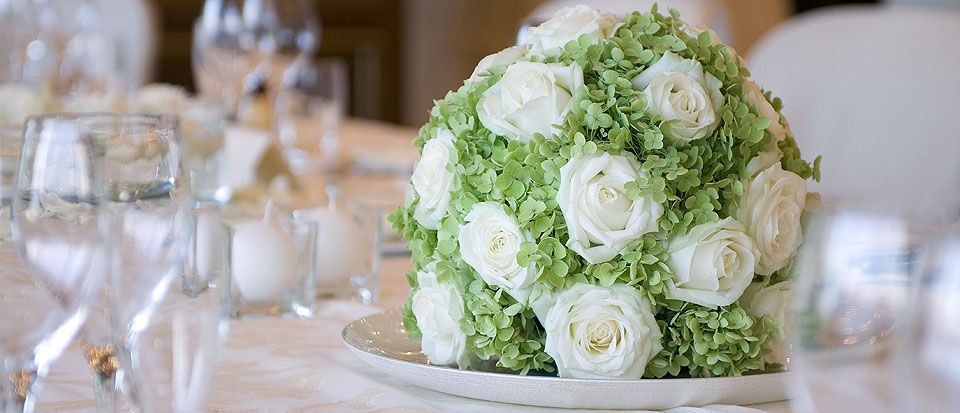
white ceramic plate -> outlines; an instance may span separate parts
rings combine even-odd
[[[466,370],[430,365],[420,350],[420,341],[409,338],[403,329],[399,312],[393,310],[364,317],[347,325],[342,332],[342,339],[357,357],[385,373],[417,386],[436,391],[471,398],[499,402],[536,406],[593,409],[640,409],[659,410],[682,406],[701,406],[711,404],[746,405],[786,400],[785,381],[789,373],[783,372],[734,377],[678,379],[600,380],[563,379],[555,377],[527,376]]]

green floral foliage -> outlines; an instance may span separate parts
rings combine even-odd
[[[658,315],[671,317],[658,320],[664,332],[664,348],[647,366],[647,376],[655,377],[674,376],[703,377],[741,375],[746,372],[761,370],[765,367],[759,358],[765,352],[764,345],[768,338],[781,338],[781,323],[767,316],[757,319],[750,317],[745,310],[734,304],[714,311],[690,304],[682,305],[677,312],[667,311]]]
[[[750,176],[745,167],[773,138],[766,130],[772,120],[761,116],[746,104],[741,85],[749,73],[729,46],[714,44],[709,34],[690,35],[674,10],[664,16],[655,8],[651,12],[626,15],[614,35],[593,45],[586,35],[566,45],[562,54],[540,61],[579,65],[584,71],[584,86],[575,92],[573,109],[562,124],[562,133],[551,136],[538,135],[528,142],[508,140],[487,130],[479,121],[476,108],[485,90],[499,81],[506,67],[495,67],[437,101],[414,143],[420,149],[442,126],[456,135],[457,164],[448,166],[456,177],[447,215],[436,232],[422,228],[413,217],[417,195],[390,216],[390,221],[408,243],[417,269],[439,260],[444,279],[455,280],[462,290],[466,308],[462,329],[468,337],[468,351],[481,360],[496,361],[497,366],[524,374],[534,370],[553,371],[552,360],[544,351],[545,333],[530,308],[518,303],[501,289],[489,286],[461,259],[457,239],[460,225],[473,204],[490,201],[502,204],[534,240],[523,244],[517,260],[522,267],[534,262],[539,281],[560,289],[581,282],[605,286],[623,282],[636,288],[652,304],[663,335],[663,350],[647,365],[647,377],[738,375],[762,369],[766,339],[781,335],[779,322],[769,318],[753,319],[737,303],[715,310],[665,298],[666,281],[671,278],[666,242],[696,225],[729,217]],[[650,196],[665,207],[658,232],[648,234],[629,245],[617,259],[592,266],[565,246],[569,234],[556,200],[561,169],[571,157],[599,152],[635,157],[647,173],[626,187],[630,199]],[[683,144],[672,138],[670,124],[649,113],[641,93],[632,87],[631,80],[668,51],[701,62],[705,70],[722,82],[723,105],[719,113],[720,124],[711,135]],[[806,178],[819,179],[819,159],[812,164],[803,160],[792,136],[779,143],[783,168]],[[404,326],[413,338],[420,336],[409,301],[403,306]],[[415,272],[407,276],[413,291],[417,289]],[[766,95],[779,112],[781,102]]]

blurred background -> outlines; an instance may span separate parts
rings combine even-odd
[[[329,294],[398,309],[409,291],[403,277],[412,267],[402,240],[385,225],[384,215],[403,201],[419,154],[410,143],[437,98],[460,86],[484,56],[525,41],[526,29],[541,24],[563,6],[581,3],[615,14],[649,10],[653,0],[0,0],[0,211],[14,195],[24,120],[31,115],[54,112],[160,113],[179,116],[191,188],[200,202],[223,206],[209,219],[262,220],[308,210],[325,231],[312,227],[303,236],[327,254],[316,262],[345,264],[286,274],[292,290],[278,290],[270,303],[300,316],[316,302],[289,301],[304,276],[330,288]],[[745,58],[753,80],[787,104],[782,111],[807,160],[822,154],[823,182],[809,182],[809,191],[821,193],[825,205],[840,206],[804,235],[812,262],[795,295],[805,307],[794,310],[808,322],[799,326],[798,369],[808,386],[796,392],[844,412],[957,411],[960,382],[960,299],[960,226],[960,177],[956,109],[960,88],[960,0],[660,0],[661,9],[676,8],[689,25],[708,28]],[[942,402],[953,409],[896,409],[893,399],[908,403]],[[903,339],[912,352],[889,351],[903,326],[919,329]],[[907,360],[929,384],[904,376],[897,354],[915,358]],[[230,276],[274,285],[273,275],[251,270]],[[233,268],[241,268],[246,254],[219,254]],[[292,247],[264,251],[288,263]],[[921,265],[928,245],[936,254],[929,269]],[[912,391],[903,381],[919,382],[930,395]],[[211,239],[209,251],[235,242]],[[236,305],[234,315],[262,310]],[[70,397],[63,390],[49,392],[56,397]],[[295,252],[307,258],[313,246]]]
[[[416,126],[424,122],[432,101],[460,85],[482,57],[513,44],[521,22],[539,7],[548,6],[544,0],[311,0],[323,27],[316,56],[344,58],[349,70],[350,115]],[[147,80],[182,85],[194,91],[191,68],[191,38],[194,21],[202,14],[203,2],[195,0],[99,0],[105,4],[124,3],[123,7],[104,7],[105,12],[125,15],[138,8],[156,29]],[[728,21],[724,39],[745,56],[761,36],[780,22],[796,14],[827,6],[852,3],[877,3],[877,0],[694,0],[709,5],[708,9],[725,13]],[[629,9],[644,8],[647,2],[638,1]],[[135,20],[113,19],[112,22],[134,24]]]

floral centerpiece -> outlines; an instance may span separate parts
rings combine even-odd
[[[557,372],[560,377],[633,379],[640,378],[729,376],[780,368],[785,361],[784,328],[793,257],[802,241],[801,217],[807,203],[807,179],[819,179],[818,164],[803,161],[779,103],[751,80],[741,58],[710,31],[685,24],[675,11],[628,14],[621,19],[584,6],[561,9],[552,19],[530,30],[528,43],[485,57],[465,84],[438,101],[414,142],[422,151],[404,204],[390,218],[409,244],[416,269],[407,276],[413,291],[402,312],[407,333],[422,340],[422,350],[431,363],[471,368],[490,365],[524,374],[532,371]]]

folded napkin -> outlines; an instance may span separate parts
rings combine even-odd
[[[286,177],[291,190],[297,190],[297,181],[292,176],[273,134],[268,130],[242,126],[231,126],[226,129],[224,136],[223,161],[220,180],[225,185],[237,190],[253,187],[266,188],[276,177]]]

